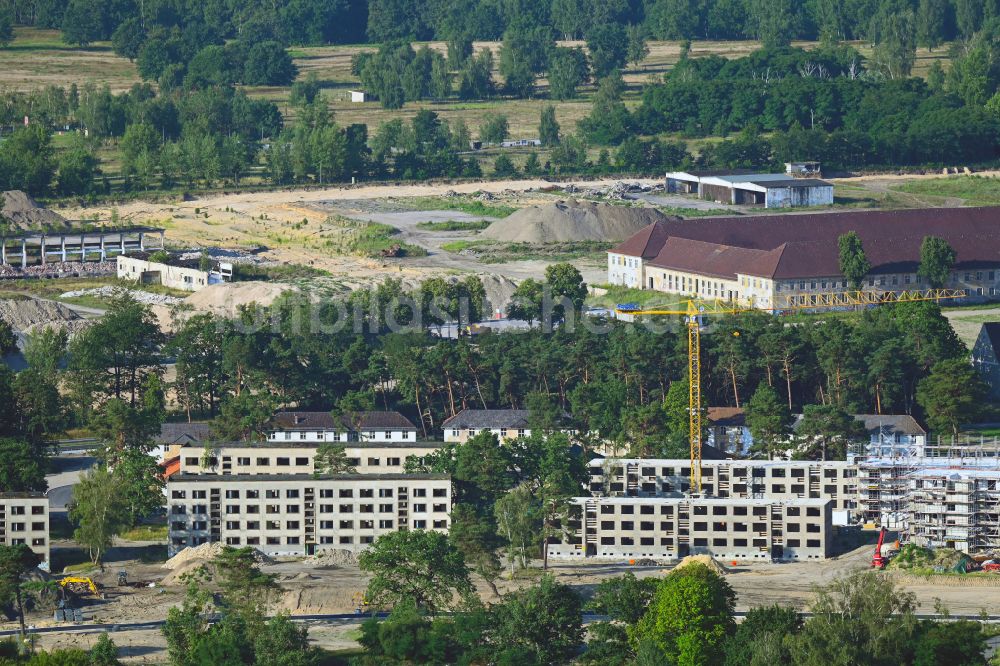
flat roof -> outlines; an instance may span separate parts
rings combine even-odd
[[[48,498],[45,493],[34,491],[26,491],[24,492],[0,492],[0,500],[7,499],[30,499],[47,500]]]
[[[768,179],[762,180],[756,178],[745,181],[734,182],[734,187],[739,188],[739,186],[745,183],[767,188],[798,188],[821,187],[834,187],[831,183],[818,179],[795,179],[791,178],[777,179]]]
[[[134,227],[125,229],[113,229],[115,228],[84,230],[31,230],[18,233],[0,233],[0,240],[55,238],[63,237],[68,238],[99,238],[103,236],[113,236],[140,233],[164,233],[166,229],[153,227]]]
[[[441,480],[450,481],[450,474],[404,474],[400,473],[378,474],[355,474],[327,475],[299,474],[194,474],[181,473],[170,476],[167,483],[185,482],[222,483],[239,482],[272,482],[295,481],[306,482],[329,481],[368,481]]]

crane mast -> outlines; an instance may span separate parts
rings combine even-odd
[[[702,301],[702,306],[693,299],[687,299],[685,310],[657,309],[644,310],[636,303],[619,304],[615,308],[615,313],[636,316],[647,315],[684,317],[688,335],[689,422],[690,458],[689,492],[696,495],[702,493],[702,449],[703,441],[700,326],[704,315],[719,315],[743,313],[755,308],[752,302],[749,306],[727,301]],[[932,301],[963,298],[968,294],[964,289],[928,289],[897,292],[860,291],[850,292],[835,292],[810,295],[808,304],[803,297],[787,296],[782,300],[782,304],[773,308],[756,308],[765,311],[794,311],[861,306],[875,306],[893,303]]]
[[[688,341],[689,407],[690,469],[690,480],[689,485],[690,493],[701,494],[702,466],[702,432],[701,392],[700,317],[692,302],[689,302],[687,319]]]

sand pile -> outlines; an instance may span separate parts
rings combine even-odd
[[[724,575],[728,572],[726,568],[709,555],[692,555],[684,558],[676,565],[675,570],[695,563],[704,565],[714,572],[720,575]]]
[[[0,318],[10,324],[15,332],[25,332],[33,329],[38,325],[53,324],[76,321],[80,319],[77,314],[64,305],[59,303],[31,298],[16,298],[14,299],[0,299]]]
[[[254,304],[265,307],[270,306],[280,296],[290,290],[298,290],[294,286],[287,284],[264,282],[234,282],[211,285],[187,297],[183,303],[200,312],[208,312],[231,317],[236,316],[240,306]]]
[[[571,200],[521,209],[502,220],[494,222],[481,234],[481,238],[510,242],[545,243],[581,241],[621,241],[654,222],[673,219],[652,208],[620,206],[584,201]]]
[[[162,566],[163,568],[173,570],[181,569],[194,562],[201,564],[219,555],[223,549],[222,543],[205,543],[198,546],[185,548],[172,557],[165,561]]]
[[[36,201],[24,192],[19,190],[2,192],[2,207],[0,207],[0,215],[11,223],[14,229],[24,231],[42,229],[66,229],[70,226],[63,217],[52,211],[38,205]]]
[[[357,564],[357,557],[353,552],[341,549],[335,549],[331,550],[326,550],[311,556],[305,558],[304,562],[306,565],[318,568],[350,566]]]

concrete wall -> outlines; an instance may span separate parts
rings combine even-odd
[[[208,542],[217,542],[238,547],[252,546],[270,555],[304,555],[331,549],[360,552],[379,536],[395,531],[401,527],[447,532],[450,525],[451,483],[449,478],[408,475],[352,476],[317,479],[307,477],[227,477],[221,476],[173,477],[167,482],[168,551],[171,556],[186,547]]]
[[[205,446],[186,446],[180,450],[181,463],[180,472],[187,474],[314,474],[314,461],[318,446],[269,446],[228,446],[212,447],[208,467],[202,465],[205,450]],[[373,446],[344,444],[345,452],[358,474],[402,473],[407,457],[424,457],[440,449],[439,443],[414,444],[402,446]]]
[[[842,461],[827,461],[709,460],[702,462],[702,483],[705,494],[723,498],[760,498],[776,500],[818,499],[831,501],[832,509],[855,511],[858,499],[858,471],[855,465]],[[690,461],[678,459],[610,459],[594,459],[590,464],[590,490],[593,495],[651,497],[678,496],[689,489]]]
[[[615,560],[640,558],[677,559],[692,554],[707,554],[721,560],[752,561],[823,560],[829,553],[832,531],[830,502],[822,500],[808,499],[787,501],[746,499],[661,498],[574,498],[573,517],[567,526],[573,536],[548,546],[548,557],[555,559],[580,560],[589,558]]]
[[[765,206],[767,208],[780,208],[814,206],[832,205],[834,201],[833,186],[803,187],[785,187],[767,188]]]
[[[130,280],[141,282],[147,279],[166,287],[187,291],[197,291],[207,286],[224,282],[221,274],[201,270],[194,268],[183,267],[147,261],[142,259],[120,255],[117,259],[117,274],[119,279]]]
[[[10,493],[0,495],[0,543],[5,545],[26,544],[43,559],[40,567],[44,570],[49,570],[50,554],[49,531],[49,503],[47,497],[39,493]]]

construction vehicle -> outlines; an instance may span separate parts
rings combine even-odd
[[[889,559],[889,556],[883,553],[883,545],[885,545],[885,539],[887,532],[886,527],[881,527],[878,538],[872,558],[872,568],[884,569],[888,563]]]
[[[65,577],[59,580],[60,586],[78,595],[84,594],[88,591],[96,596],[100,593],[96,584],[91,578],[85,577]]]
[[[994,560],[988,560],[981,565],[982,571],[987,572],[1000,573],[1000,561]]]
[[[617,304],[615,308],[617,314],[635,316],[682,316],[688,332],[688,354],[690,469],[689,489],[692,494],[702,494],[702,422],[700,334],[705,316],[740,314],[755,310],[778,313],[829,308],[843,308],[861,306],[875,306],[894,303],[932,301],[960,298],[967,296],[966,290],[936,289],[910,291],[894,292],[862,291],[825,293],[810,295],[808,303],[800,302],[795,295],[786,295],[781,302],[770,308],[754,308],[752,301],[749,306],[725,300],[703,301],[687,300],[685,309],[642,309],[638,303]]]

